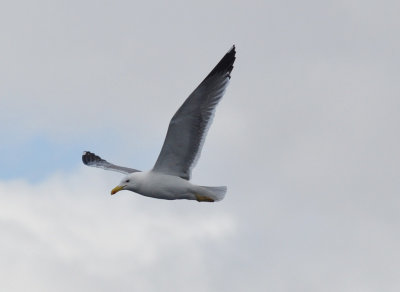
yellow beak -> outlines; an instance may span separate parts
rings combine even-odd
[[[113,195],[122,190],[126,187],[124,186],[117,186],[111,190],[111,195]]]

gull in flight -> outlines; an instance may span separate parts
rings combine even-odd
[[[85,165],[127,174],[111,192],[112,195],[122,190],[129,190],[148,197],[171,200],[178,199],[196,200],[200,202],[210,202],[219,201],[224,198],[227,189],[225,186],[217,187],[201,186],[190,183],[191,172],[199,157],[208,129],[211,124],[217,104],[221,99],[230,80],[230,74],[232,70],[236,52],[234,45],[200,84],[189,96],[171,119],[165,140],[158,158],[153,168],[149,171],[141,171],[134,169],[120,166],[110,163],[93,153],[85,151],[82,156],[82,160]]]

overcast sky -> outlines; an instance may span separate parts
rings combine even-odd
[[[28,1],[2,1],[0,11],[0,291],[189,291],[193,292],[286,291],[364,291],[400,291],[400,186],[398,176],[400,172],[400,81],[399,1],[195,1]],[[228,90],[219,105],[192,180],[200,185],[228,185],[228,193],[223,201],[212,204],[189,201],[167,201],[148,198],[125,191],[111,198],[110,191],[123,178],[119,174],[86,167],[81,162],[82,151],[90,150],[115,163],[144,170],[152,167],[160,151],[170,118],[188,95],[210,71],[232,45],[237,44],[237,58]]]

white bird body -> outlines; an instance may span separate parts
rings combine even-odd
[[[127,189],[141,194],[145,196],[150,197],[165,199],[195,199],[193,194],[195,190],[194,186],[190,182],[179,177],[150,171],[145,172],[138,172],[130,174],[124,179],[121,182],[122,185],[126,179],[130,179],[130,184],[124,189]]]
[[[215,194],[207,187],[198,186],[193,184],[189,181],[176,176],[169,175],[152,171],[146,171],[144,172],[137,172],[129,174],[121,181],[120,186],[124,186],[123,190],[129,190],[140,194],[144,196],[169,200],[181,199],[196,200],[200,201],[205,199],[206,197],[215,202],[223,198]]]
[[[163,146],[156,162],[152,170],[144,172],[134,169],[113,164],[90,152],[84,152],[81,159],[85,165],[120,172],[126,174],[125,178],[111,191],[112,195],[122,190],[129,190],[148,197],[171,200],[178,199],[184,199],[211,202],[222,200],[226,194],[227,187],[210,187],[194,185],[190,182],[191,172],[199,157],[208,130],[212,122],[216,107],[223,96],[230,79],[230,74],[232,70],[236,52],[234,45],[200,84],[189,96],[171,119]]]

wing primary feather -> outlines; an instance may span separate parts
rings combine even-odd
[[[212,76],[222,72],[222,73],[226,72],[229,79],[231,78],[230,73],[231,73],[233,69],[233,65],[236,58],[236,54],[235,45],[232,46],[232,47],[225,55],[220,61],[206,77],[204,81],[211,77]]]
[[[139,170],[134,169],[126,167],[120,166],[110,163],[99,156],[89,151],[84,151],[82,155],[82,161],[86,166],[101,168],[107,170],[114,171],[122,173],[127,174],[135,172],[139,172]]]

